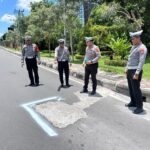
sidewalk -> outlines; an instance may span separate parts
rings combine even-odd
[[[98,73],[97,77],[98,81],[98,85],[99,85],[103,86],[112,90],[123,94],[128,95],[128,88],[127,81],[124,75],[114,74],[116,73],[110,73],[99,70]],[[84,78],[84,69],[82,65],[78,64],[72,64],[72,66],[70,68],[70,75],[72,76],[83,80]],[[141,87],[143,95],[150,99],[150,80],[142,80]],[[41,65],[57,70],[57,66],[58,65],[54,64],[54,59],[50,58],[46,58],[42,57],[41,60]],[[6,50],[19,56],[21,55],[20,52],[11,50],[6,48],[3,48]]]

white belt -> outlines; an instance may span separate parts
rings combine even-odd
[[[62,60],[57,60],[60,62],[64,62],[69,61],[64,59]]]
[[[137,69],[139,67],[137,66],[127,66],[127,69],[132,70],[133,69]]]
[[[32,59],[36,57],[31,56],[29,57],[25,57],[28,59]]]

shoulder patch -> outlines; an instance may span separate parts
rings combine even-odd
[[[97,47],[95,48],[96,52],[99,52],[101,50]]]
[[[145,50],[145,48],[140,48],[140,53],[143,54],[144,54]]]
[[[35,52],[39,52],[39,49],[37,45],[36,44],[32,44],[33,48],[35,51]]]
[[[35,51],[38,52],[40,51],[38,47],[39,46],[36,46]]]

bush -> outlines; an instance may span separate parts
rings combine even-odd
[[[126,60],[107,60],[103,63],[105,63],[105,65],[114,66],[118,66],[122,67],[126,66],[127,62]]]
[[[84,59],[84,55],[76,54],[75,57],[77,59],[81,59],[79,60],[83,59],[82,60]]]
[[[119,37],[116,39],[112,38],[109,44],[108,45],[114,52],[116,55],[121,56],[121,59],[124,59],[125,57],[126,55],[127,57],[128,51],[131,46],[130,42],[126,39],[128,38],[126,37],[119,38]]]
[[[104,56],[108,56],[113,52],[109,51],[101,51],[101,55]]]

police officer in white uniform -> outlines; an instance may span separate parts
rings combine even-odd
[[[30,82],[29,86],[37,86],[39,85],[39,81],[38,68],[37,63],[40,64],[40,58],[39,49],[37,45],[32,43],[32,39],[31,36],[26,36],[25,39],[25,45],[23,46],[22,53],[22,67],[24,64],[24,60],[26,61],[26,65],[28,72],[30,80]],[[38,58],[38,63],[37,61]],[[34,72],[34,76],[33,74]]]
[[[63,73],[65,73],[66,85],[66,87],[70,87],[69,80],[69,62],[71,66],[70,53],[68,49],[65,45],[65,40],[63,39],[59,39],[58,42],[59,42],[59,46],[57,48],[56,46],[55,53],[55,63],[58,63],[58,68],[59,76],[61,84],[61,87],[64,87],[64,84]]]
[[[129,104],[126,104],[127,107],[136,107],[136,109],[134,111],[135,114],[138,114],[143,112],[143,104],[142,93],[140,88],[140,84],[142,77],[143,70],[142,69],[145,62],[146,57],[147,53],[147,49],[145,45],[142,42],[140,37],[143,31],[141,30],[142,31],[134,32],[130,32],[130,36],[132,41],[132,46],[128,60],[128,61],[125,72],[126,72],[127,76],[128,83],[130,96],[131,100]]]
[[[85,74],[84,85],[83,90],[79,93],[86,93],[88,92],[88,88],[89,78],[91,74],[92,84],[93,82],[92,92],[89,94],[94,95],[96,94],[97,83],[96,74],[97,76],[98,67],[98,63],[100,56],[101,56],[99,47],[95,45],[94,46],[93,37],[87,37],[85,38],[87,47],[86,50],[86,52],[83,64],[85,67]]]

